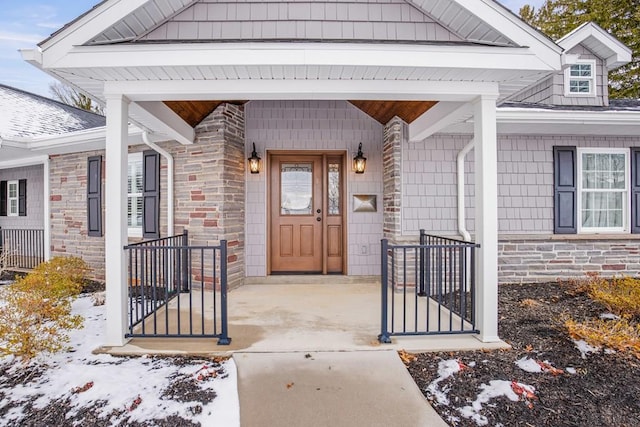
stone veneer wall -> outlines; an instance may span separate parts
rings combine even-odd
[[[402,148],[405,124],[399,117],[395,117],[384,127],[383,140],[383,226],[384,237],[393,242],[402,235],[401,224],[402,194]]]
[[[603,276],[623,275],[636,276],[640,275],[640,237],[634,238],[627,235],[618,237],[609,236],[597,238],[582,236],[518,236],[500,237],[499,242],[498,275],[500,283],[514,283],[541,282],[583,277],[588,272],[596,272]]]
[[[223,104],[197,126],[195,144],[186,147],[173,141],[159,144],[174,156],[175,170],[175,230],[169,234],[179,234],[186,228],[189,232],[191,245],[218,245],[221,239],[228,240],[228,277],[230,286],[237,286],[243,283],[244,277],[244,113],[241,107]],[[103,155],[103,193],[109,190],[105,187],[104,176],[107,164],[103,151],[93,151],[51,157],[50,170],[51,242],[52,256],[77,256],[83,258],[92,269],[92,278],[104,281],[104,237],[91,237],[87,235],[86,195],[87,173],[87,157],[97,155]],[[161,200],[160,227],[162,237],[167,237],[167,161],[161,157]],[[129,153],[147,150],[145,145],[130,147]],[[129,241],[140,241],[138,237]]]
[[[87,175],[87,157],[102,154],[104,162],[104,151],[94,151],[73,154],[50,156],[50,191],[51,233],[51,256],[76,256],[81,258],[92,268],[92,278],[99,280],[104,280],[105,274],[105,248],[104,237],[91,237],[87,235],[87,202],[86,197]],[[103,181],[106,163],[103,162]]]
[[[196,127],[196,139],[194,144],[186,146],[172,144],[170,149],[174,155],[175,169],[175,223],[178,233],[187,228],[191,245],[218,245],[220,240],[228,240],[228,281],[231,288],[243,284],[245,275],[244,256],[245,241],[244,230],[245,215],[244,148],[244,112],[243,107],[230,104],[222,104]]]

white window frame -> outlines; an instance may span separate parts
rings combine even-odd
[[[631,178],[630,167],[630,156],[629,149],[623,148],[577,148],[577,207],[576,211],[577,219],[577,232],[585,234],[630,233],[631,205],[631,199],[630,182]],[[622,227],[582,227],[582,198],[583,194],[582,177],[583,168],[582,161],[583,154],[590,154],[588,153],[600,154],[604,153],[609,154],[623,154],[625,157],[625,189],[615,191],[624,193],[623,200],[622,213],[623,223]]]
[[[574,65],[580,65],[589,64],[591,67],[591,76],[587,77],[571,76],[571,66],[566,67],[564,75],[565,77],[565,96],[570,97],[595,97],[597,93],[596,76],[597,78],[596,61],[594,60],[578,60]],[[589,81],[590,89],[588,93],[571,92],[571,80],[576,81]]]
[[[130,166],[132,162],[138,162],[142,165],[143,160],[142,151],[137,153],[132,153],[128,154],[127,178],[129,179]],[[143,228],[141,224],[140,226],[132,227],[133,226],[128,227],[128,236],[130,237],[139,238],[143,237]],[[143,197],[143,193],[142,192],[138,193],[127,193],[127,202],[129,202],[131,197]],[[127,223],[129,223],[129,219],[130,213],[127,207]],[[141,169],[142,179],[144,179],[144,174],[143,169]],[[129,203],[127,203],[128,207]]]
[[[11,181],[7,181],[7,216],[15,217],[19,216],[19,180],[13,180]],[[15,185],[15,196],[11,197],[11,187]],[[15,201],[15,211],[12,210],[12,201]]]

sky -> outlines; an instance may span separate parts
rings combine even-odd
[[[2,11],[0,15],[0,83],[45,96],[52,97],[48,87],[54,79],[23,60],[18,50],[35,48],[38,43],[60,28],[97,4],[101,0],[0,0]],[[545,0],[500,0],[500,2],[517,14],[522,5],[528,4],[538,8]]]

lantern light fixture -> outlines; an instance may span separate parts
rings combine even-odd
[[[366,166],[366,159],[363,155],[362,148],[362,143],[359,143],[358,150],[356,155],[353,159],[353,169],[356,174],[362,174],[365,172]]]
[[[255,142],[253,144],[253,150],[251,154],[251,157],[248,158],[248,162],[249,168],[251,174],[258,174],[260,171],[260,164],[261,159],[258,155],[256,151]]]

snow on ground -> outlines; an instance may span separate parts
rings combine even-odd
[[[477,399],[468,406],[454,408],[462,417],[473,420],[478,426],[484,426],[488,424],[488,418],[481,414],[484,405],[488,404],[493,399],[504,396],[513,401],[523,401],[532,408],[532,400],[536,399],[535,387],[514,381],[492,380],[487,384],[482,384]],[[449,384],[441,387],[440,383],[461,371],[467,369],[472,369],[476,366],[476,362],[470,362],[467,366],[456,359],[449,360],[441,360],[438,365],[438,377],[430,383],[426,390],[433,398],[438,405],[450,406],[450,401],[447,395],[450,390]],[[526,356],[516,362],[519,367],[528,372],[539,373],[545,371],[547,365],[553,374],[553,368],[547,361],[541,363]],[[457,417],[450,415],[447,420],[454,425],[460,421]]]
[[[74,302],[73,310],[84,317],[84,328],[70,333],[72,352],[58,354],[30,362],[46,367],[44,375],[27,383],[16,386],[6,394],[6,398],[0,402],[0,408],[6,406],[10,400],[19,404],[11,403],[12,408],[0,421],[0,426],[19,424],[26,404],[33,400],[35,408],[43,408],[59,399],[70,399],[72,409],[66,415],[71,418],[78,410],[105,402],[100,414],[102,418],[111,416],[113,410],[125,411],[118,418],[110,420],[114,425],[124,420],[137,421],[160,419],[175,415],[200,423],[204,426],[239,426],[239,403],[237,391],[237,375],[235,365],[231,359],[222,364],[227,374],[213,378],[206,374],[214,372],[200,361],[178,366],[169,359],[145,357],[137,358],[119,358],[104,354],[94,355],[92,351],[103,343],[103,332],[105,321],[105,306],[94,307],[89,296],[83,296]],[[216,395],[212,402],[203,405],[200,401],[181,402],[162,395],[169,385],[178,378],[191,379],[203,389],[215,391]],[[23,369],[22,363],[9,357],[0,360],[0,364],[12,364],[11,370]]]
[[[529,385],[513,382],[501,380],[493,380],[486,384],[482,384],[480,387],[482,391],[471,405],[458,409],[459,413],[465,418],[474,420],[478,426],[484,426],[488,424],[488,419],[480,413],[484,404],[488,404],[491,400],[499,397],[504,396],[513,401],[519,401],[524,397],[526,401],[527,396],[534,396],[535,392],[535,388]],[[519,391],[522,395],[517,394],[516,391]]]
[[[596,353],[600,351],[600,347],[596,347],[592,346],[585,341],[583,340],[574,340],[574,343],[576,347],[580,352],[583,359],[587,358],[588,354],[592,353]]]
[[[532,373],[542,373],[542,366],[536,361],[525,356],[515,362],[518,367],[527,372]]]
[[[438,369],[438,378],[431,382],[427,388],[427,391],[433,395],[438,404],[448,406],[450,403],[447,395],[449,388],[445,387],[441,389],[439,383],[443,381],[462,370],[463,366],[457,359],[452,359],[450,360],[443,360],[439,362]]]

